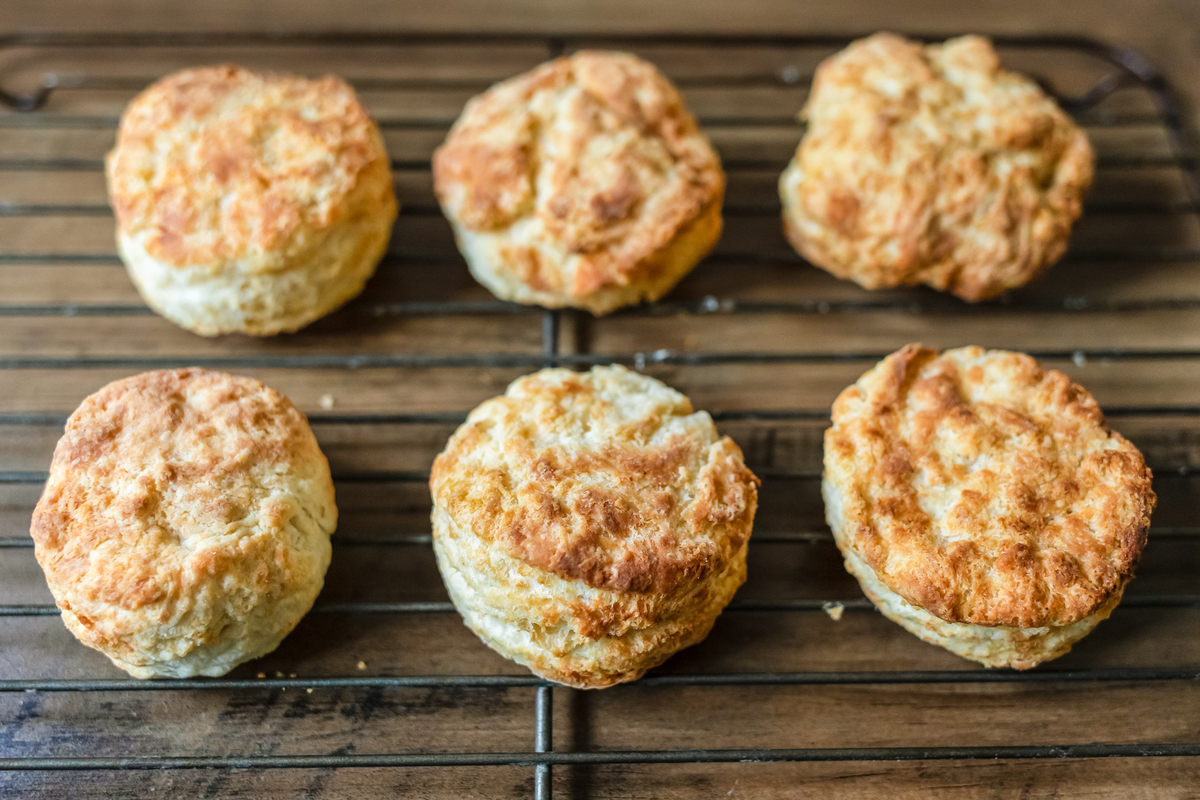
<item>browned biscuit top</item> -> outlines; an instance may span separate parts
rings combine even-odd
[[[557,285],[558,276],[540,274],[558,265],[539,265],[538,241],[551,240],[566,254],[584,256],[567,291],[581,297],[609,284],[625,285],[637,279],[641,263],[722,199],[725,182],[719,160],[675,89],[654,66],[629,54],[582,51],[554,60],[496,86],[470,101],[433,161],[435,188],[447,215],[467,229],[483,231],[505,229],[525,219],[533,223],[527,233],[515,230],[505,260],[520,264],[534,260],[528,271],[532,285]]]
[[[854,44],[820,64],[803,115],[809,125],[781,185],[786,230],[795,247],[814,263],[872,289],[922,283],[974,302],[1025,283],[1062,255],[1094,170],[1092,150],[1083,131],[1030,79],[1003,69],[989,40],[971,35],[927,46],[890,34],[877,34]]]
[[[459,525],[531,565],[599,589],[662,594],[685,590],[721,571],[749,538],[757,499],[757,479],[743,463],[741,451],[728,437],[719,437],[708,414],[694,412],[687,398],[655,380],[619,367],[599,367],[582,374],[560,369],[543,371],[515,381],[504,395],[481,404],[452,438],[433,466],[431,489],[435,502]]]
[[[88,633],[87,644],[103,648],[129,648],[126,638],[162,624],[164,639],[193,614],[205,620],[192,626],[217,639],[229,613],[284,598],[293,587],[320,581],[306,537],[315,529],[327,537],[337,522],[328,465],[303,415],[285,397],[255,380],[197,369],[154,371],[112,383],[86,399],[71,417],[55,452],[46,489],[35,511],[31,530],[38,558],[61,608],[73,610]]]
[[[121,233],[137,236],[151,257],[179,266],[274,252],[285,247],[299,231],[323,228],[363,210],[346,207],[346,201],[370,167],[371,180],[381,184],[377,197],[365,198],[377,203],[390,202],[391,183],[387,159],[379,133],[348,84],[333,76],[313,81],[290,75],[254,73],[231,65],[186,69],[161,79],[134,98],[122,116],[115,147],[107,162],[110,195]]]
[[[1071,624],[1092,613],[1125,586],[1140,558],[1156,498],[1143,456],[1130,442],[1108,428],[1091,394],[1059,372],[1041,369],[1028,355],[970,347],[939,353],[910,344],[884,360],[838,397],[825,441],[826,482],[835,486],[847,542],[893,592],[949,622],[1028,627]]]

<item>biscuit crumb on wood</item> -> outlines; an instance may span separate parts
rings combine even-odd
[[[844,605],[839,602],[827,602],[822,605],[822,609],[833,621],[839,621],[842,619],[845,609]]]

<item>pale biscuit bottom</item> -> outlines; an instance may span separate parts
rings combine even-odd
[[[993,667],[1029,668],[1066,654],[1075,643],[1111,614],[1120,601],[1123,590],[1117,592],[1094,613],[1069,625],[1026,628],[948,622],[912,604],[888,588],[877,576],[873,569],[861,559],[850,543],[844,528],[840,491],[826,479],[822,485],[827,519],[848,571],[857,579],[863,591],[883,615],[924,641],[940,646],[959,656]]]
[[[652,595],[623,595],[539,570],[486,544],[435,506],[433,513],[433,544],[438,566],[452,601],[469,628],[488,646],[505,657],[523,665],[541,677],[578,688],[601,688],[636,679],[680,650],[703,640],[746,576],[744,544],[723,572],[698,584],[692,592],[665,605]],[[594,638],[581,634],[574,623],[578,607],[602,613],[625,608],[630,597],[637,597],[638,614],[615,614],[621,621],[609,626],[611,635]],[[646,624],[641,621],[651,609],[658,622]]]
[[[585,295],[575,295],[568,289],[581,256],[547,252],[543,254],[544,260],[555,263],[555,270],[561,277],[564,287],[539,289],[530,285],[518,266],[505,256],[506,249],[542,239],[531,230],[542,223],[535,217],[527,217],[500,232],[470,230],[451,219],[457,241],[473,276],[499,298],[518,303],[555,308],[571,307],[585,309],[596,315],[607,314],[621,307],[659,299],[669,291],[709,253],[720,237],[723,226],[720,203],[714,203],[699,217],[682,230],[666,245],[644,259],[626,284],[610,284]]]
[[[212,264],[173,266],[149,256],[142,243],[144,237],[118,233],[118,249],[132,279],[145,301],[160,315],[193,332],[208,337],[232,332],[263,336],[295,331],[334,310],[360,293],[386,250],[395,213],[392,206],[381,206],[382,213],[338,224],[317,236],[298,255],[275,254],[248,256]]]

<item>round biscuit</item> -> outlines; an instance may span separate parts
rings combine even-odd
[[[675,89],[653,65],[625,53],[579,51],[501,83],[470,101],[433,159],[435,190],[474,277],[501,299],[553,307],[578,307],[599,314],[664,295],[711,250],[719,237],[725,178],[718,158]]]
[[[883,613],[922,638],[987,665],[1026,668],[1062,654],[1115,608],[1141,556],[1156,498],[1143,456],[1130,442],[1108,428],[1092,395],[1059,372],[1043,369],[1026,354],[967,347],[939,352],[910,344],[882,361],[836,399],[825,441],[823,492],[827,518],[848,568]]]
[[[117,247],[139,292],[154,310],[184,328],[205,336],[237,332],[263,336],[297,330],[347,302],[361,291],[385,251],[397,209],[389,162],[381,136],[349,85],[334,76],[313,81],[290,75],[256,73],[227,65],[185,70],[163,78],[134,98],[122,116],[115,146],[106,161],[109,194],[117,222]]]
[[[434,550],[448,593],[469,627],[491,648],[548,679],[580,688],[599,688],[635,679],[682,648],[702,640],[746,576],[746,548],[757,504],[757,478],[745,467],[740,450],[728,437],[719,437],[709,414],[694,411],[686,397],[653,379],[614,365],[583,373],[551,368],[515,381],[504,394],[477,407],[434,463],[431,480]]]
[[[923,284],[975,303],[1027,283],[1062,256],[1094,172],[1094,155],[1084,133],[1031,79],[1003,70],[989,40],[970,35],[927,47],[890,34],[877,34],[854,44],[820,64],[803,113],[808,128],[779,183],[785,232],[796,250],[814,265],[870,289]]]
[[[220,676],[242,662],[273,651],[310,608],[323,585],[337,513],[328,465],[304,417],[289,400],[256,380],[197,369],[151,372],[111,383],[83,401],[71,416],[54,453],[49,479],[31,520],[35,552],[67,628],[84,644],[101,652],[126,672],[138,678]]]

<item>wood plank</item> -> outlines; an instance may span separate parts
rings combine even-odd
[[[919,800],[935,797],[989,800],[1017,795],[1032,800],[1050,800],[1068,791],[1099,800],[1183,800],[1194,796],[1190,787],[1200,777],[1193,759],[1091,759],[1085,760],[832,763],[614,766],[558,768],[554,769],[554,797],[638,800],[708,797],[794,798],[798,790],[832,800],[886,799]],[[40,772],[0,774],[0,788],[19,797],[60,798],[66,793],[83,800],[140,794],[156,796],[251,796],[265,800],[290,800],[295,797],[352,798],[382,794],[404,795],[416,792],[432,797],[508,798],[533,796],[530,768],[478,768],[356,769],[344,770],[205,770],[199,771],[66,773]]]
[[[890,312],[872,312],[804,316],[760,314],[739,316],[737,325],[717,326],[707,319],[683,316],[668,318],[630,317],[606,319],[590,327],[590,343],[595,352],[604,354],[669,352],[796,354],[839,353],[886,353],[895,349],[896,342],[921,342],[930,347],[950,347],[968,344],[1033,352],[1050,343],[1055,350],[1087,350],[1119,347],[1131,350],[1186,350],[1200,347],[1200,316],[1193,311],[1162,310],[1111,313],[1107,319],[1114,325],[1097,327],[1095,317],[1065,314],[1006,314],[1001,310],[934,317]]]
[[[511,381],[530,370],[526,368],[450,368],[320,369],[298,370],[243,367],[233,371],[256,378],[288,396],[302,409],[311,413],[323,410],[322,399],[340,413],[364,412],[425,413],[448,411],[468,411],[480,402],[501,392]],[[136,369],[123,368],[6,370],[0,373],[0,412],[43,411],[69,413],[88,395],[110,382],[137,373]]]
[[[42,772],[0,773],[0,790],[12,796],[35,798],[60,798],[68,795],[79,800],[106,800],[114,796],[189,797],[253,797],[259,800],[292,800],[299,797],[358,799],[365,796],[401,796],[418,792],[424,796],[484,800],[533,796],[533,771],[529,768],[507,767],[468,768],[443,768],[319,770],[222,770],[126,772]],[[569,797],[565,789],[557,797]]]
[[[297,335],[267,339],[233,336],[210,338],[198,337],[157,316],[126,317],[0,318],[0,353],[6,355],[72,357],[169,357],[189,360],[209,357],[294,356],[329,354],[458,354],[483,353],[540,354],[541,320],[533,314],[516,317],[395,317],[384,320],[382,326],[363,325],[347,315],[321,320]]]
[[[991,800],[1014,797],[1043,800],[1071,795],[1106,800],[1181,800],[1193,796],[1192,787],[1200,775],[1194,758],[1023,761],[878,762],[843,764],[764,764],[649,766],[581,768],[556,781],[556,794],[561,789],[567,797],[618,798],[637,800],[706,797],[759,798],[795,798],[799,792],[833,800],[924,800],[944,797],[965,800]]]
[[[6,743],[7,757],[125,756],[132,751],[148,755],[172,756],[190,747],[199,734],[207,743],[207,755],[296,755],[327,752],[492,751],[532,748],[533,689],[483,690],[438,689],[318,691],[279,689],[273,690],[204,693],[196,692],[132,693],[120,698],[121,712],[105,715],[113,704],[113,695],[69,693],[7,694],[0,698],[0,712],[6,719],[21,720]],[[105,726],[88,725],[90,721],[106,717]],[[155,720],[152,729],[144,721]]]

